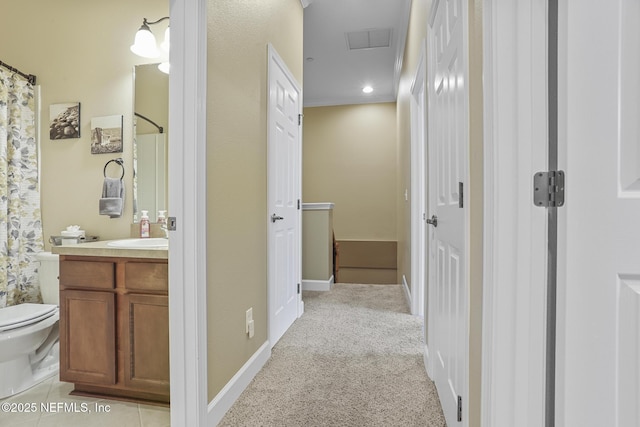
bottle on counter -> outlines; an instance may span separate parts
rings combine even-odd
[[[142,213],[140,221],[140,237],[143,238],[149,238],[150,236],[150,223],[148,215],[148,211],[142,210]]]
[[[164,225],[167,223],[166,218],[166,210],[160,210],[158,211],[157,222],[159,224]]]

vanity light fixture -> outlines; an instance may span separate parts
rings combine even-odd
[[[147,21],[147,19],[143,17],[143,22],[135,36],[134,44],[130,48],[132,52],[139,56],[146,58],[157,58],[161,55],[161,50],[168,55],[170,42],[170,27],[166,27],[164,39],[160,46],[162,50],[158,49],[156,38],[151,31],[149,25],[155,25],[170,18],[167,16],[152,22]],[[163,72],[168,74],[169,70],[169,62],[163,62],[157,67]]]
[[[160,46],[162,50],[166,53],[169,53],[170,43],[170,28],[171,27],[167,26],[164,36],[164,40],[161,44]]]

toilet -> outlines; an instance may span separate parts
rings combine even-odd
[[[11,396],[27,389],[58,373],[59,369],[59,288],[58,282],[59,268],[59,256],[46,251],[36,254],[36,259],[41,263],[38,272],[43,304],[34,304],[28,303],[0,308],[0,399]]]

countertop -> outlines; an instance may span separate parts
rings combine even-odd
[[[143,249],[114,247],[107,246],[108,240],[95,242],[68,245],[52,246],[50,251],[55,254],[64,255],[87,256],[106,257],[141,258],[160,259],[168,259],[168,249],[164,248],[147,248]]]
[[[319,203],[302,203],[302,210],[333,210],[335,206],[333,202],[323,202]]]

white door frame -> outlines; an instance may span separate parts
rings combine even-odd
[[[547,169],[546,69],[546,0],[520,0],[509,2],[485,0],[483,13],[484,137],[484,247],[482,385],[482,425],[495,427],[544,425],[544,377],[547,230],[546,209],[533,207],[532,184],[533,173]]]
[[[426,166],[426,69],[425,61],[426,53],[426,43],[423,39],[418,66],[410,92],[411,116],[411,273],[410,284],[411,288],[410,297],[411,314],[415,315],[424,316],[425,312],[426,249],[426,235],[424,215],[426,214],[426,180],[425,176]]]
[[[301,289],[302,283],[302,215],[301,202],[302,198],[301,194],[302,190],[302,124],[300,124],[298,131],[298,143],[299,147],[297,163],[297,184],[298,200],[300,200],[300,207],[297,211],[296,226],[298,238],[297,253],[295,256],[296,263],[295,268],[299,292],[297,296],[297,316],[298,318],[303,314],[304,308]],[[267,276],[268,278],[267,291],[268,317],[268,338],[271,348],[275,345],[272,327],[275,315],[272,303],[272,297],[275,286],[271,279],[272,257],[271,245],[272,233],[268,232]],[[294,87],[298,94],[299,116],[301,119],[303,104],[303,97],[300,85],[290,71],[286,63],[277,52],[270,42],[267,47],[268,53],[268,68],[269,70],[273,61],[279,67]],[[267,115],[267,146],[272,145],[270,129],[272,125],[271,118],[271,102],[268,100]],[[267,174],[267,181],[274,180],[276,171],[272,169],[270,161],[268,161]],[[272,75],[269,71],[268,82],[268,91],[267,100],[272,96],[270,89],[272,85],[271,84]],[[267,209],[270,209],[272,194],[267,194]],[[270,210],[266,212],[267,218],[271,214]],[[271,227],[271,223],[266,226]]]
[[[170,9],[172,34],[170,58],[171,64],[169,118],[169,140],[181,142],[169,145],[169,214],[177,219],[177,230],[170,233],[169,268],[170,373],[171,425],[180,426],[205,426],[207,419],[207,370],[206,259],[206,112],[207,38],[207,0],[170,0]]]

